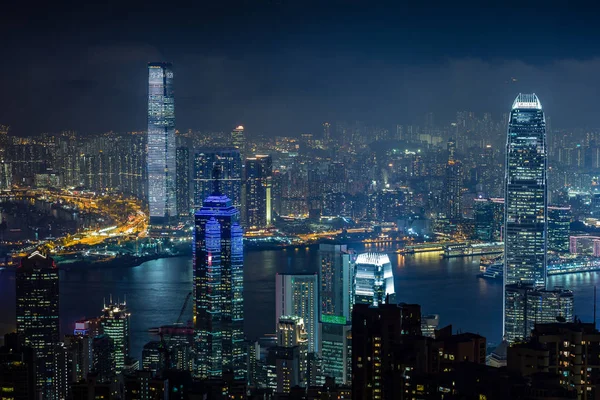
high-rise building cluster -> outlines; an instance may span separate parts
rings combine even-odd
[[[119,390],[126,372],[138,370],[138,363],[130,357],[130,314],[124,301],[105,304],[98,317],[75,322],[72,334],[60,335],[60,309],[59,305],[60,281],[58,266],[50,256],[36,251],[22,259],[16,273],[16,305],[17,331],[6,336],[4,348],[0,349],[0,386],[3,398],[10,392],[9,397],[28,399],[37,398],[55,400],[78,398],[77,393],[83,389],[88,393],[88,384],[99,390],[106,389],[106,395],[113,398]]]
[[[600,238],[590,233],[600,225],[600,132],[550,132],[550,122],[536,94],[518,94],[509,113],[495,119],[488,113],[458,112],[451,123],[440,123],[430,111],[419,125],[399,124],[392,130],[356,121],[324,122],[316,134],[304,133],[298,136],[260,137],[241,125],[223,132],[176,131],[174,69],[170,63],[148,63],[148,131],[80,136],[70,131],[31,138],[8,137],[8,127],[0,126],[0,191],[14,187],[69,188],[136,197],[146,203],[153,237],[192,231],[192,287],[181,312],[191,300],[192,323],[185,325],[180,321],[158,328],[158,337],[143,346],[141,363],[130,357],[131,318],[126,300],[105,302],[97,317],[76,321],[74,332],[60,336],[59,273],[53,258],[38,250],[22,259],[15,273],[17,333],[8,335],[0,352],[0,399],[71,399],[246,398],[249,393],[263,399],[314,399],[543,398],[543,388],[556,398],[595,398],[600,369],[592,359],[600,357],[600,336],[594,324],[583,323],[574,315],[575,295],[569,288],[548,286],[548,275],[562,266],[582,263],[600,268]],[[392,263],[388,254],[374,251],[354,252],[343,239],[353,237],[370,243],[404,242],[406,252],[441,248],[450,256],[494,253],[498,258],[481,260],[487,277],[502,278],[502,342],[487,359],[487,340],[478,334],[453,332],[452,326],[440,327],[440,315],[421,315],[421,305],[399,302],[403,293],[396,293]],[[273,330],[257,340],[248,340],[244,334],[245,318],[244,246],[293,245],[319,243],[318,261],[304,271],[275,274],[275,314]],[[538,371],[554,375],[544,381]],[[572,235],[573,221],[581,232]]]

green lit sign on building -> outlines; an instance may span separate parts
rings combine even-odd
[[[328,323],[344,325],[346,324],[346,317],[342,316],[328,315],[322,315],[320,320],[324,323]]]

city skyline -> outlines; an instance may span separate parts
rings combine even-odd
[[[1,50],[12,58],[1,68],[0,85],[7,94],[0,102],[0,305],[0,400],[188,400],[277,399],[306,400],[479,398],[489,400],[543,398],[590,400],[600,397],[600,332],[597,327],[597,286],[600,282],[600,127],[597,122],[600,50],[591,45],[600,35],[591,12],[524,5],[509,7],[342,1],[198,2],[184,7],[150,1],[142,7],[120,4],[117,15],[86,4],[28,9],[17,3],[0,16]]]

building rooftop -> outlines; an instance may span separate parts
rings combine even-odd
[[[542,108],[541,104],[538,97],[535,93],[529,94],[520,93],[516,98],[513,104],[512,109],[534,109],[541,110]]]
[[[20,269],[28,269],[30,270],[34,268],[47,268],[52,269],[57,268],[56,264],[55,264],[53,259],[43,254],[38,251],[35,251],[29,255],[21,259]]]
[[[357,256],[356,260],[356,264],[368,264],[381,266],[390,263],[388,255],[384,253],[362,253]]]

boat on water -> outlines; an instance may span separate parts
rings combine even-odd
[[[478,276],[482,278],[489,279],[502,279],[504,271],[504,264],[502,258],[497,258],[490,263],[486,265],[480,263],[480,269],[485,268]]]
[[[547,270],[548,275],[568,274],[586,272],[600,271],[600,259],[596,257],[566,255],[568,256],[552,257],[548,259]],[[504,266],[502,257],[498,257],[491,262],[489,258],[486,259],[482,258],[480,264],[480,269],[481,273],[477,276],[488,279],[503,279]]]
[[[485,272],[488,266],[489,266],[496,261],[498,257],[481,257],[480,262],[480,272]]]

